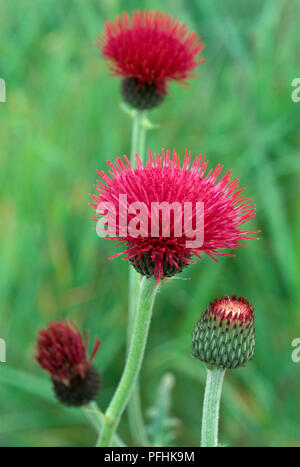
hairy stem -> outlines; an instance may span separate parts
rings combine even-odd
[[[128,406],[128,419],[131,433],[133,437],[141,446],[145,446],[149,444],[143,417],[140,393],[139,383],[138,380],[133,389]],[[145,124],[146,112],[137,110],[133,120],[130,160],[133,166],[135,159],[135,154],[137,151],[143,163],[145,161],[146,153],[145,145],[146,143],[146,129]],[[129,292],[128,315],[127,342],[127,350],[129,347],[135,314],[137,308],[137,304],[139,293],[139,275],[132,266],[129,266]]]
[[[98,434],[100,435],[104,425],[104,415],[99,408],[96,402],[92,400],[87,406],[83,407],[83,411],[85,415]],[[113,442],[114,446],[121,447],[125,447],[126,445],[125,444],[117,434],[115,434],[113,438]]]
[[[133,120],[131,143],[130,161],[133,164],[135,160],[135,153],[138,153],[143,163],[145,159],[145,149],[146,127],[145,123],[146,117],[146,111],[140,111],[136,110]]]
[[[104,425],[99,441],[97,445],[103,447],[110,447],[112,438],[116,430],[123,412],[128,402],[129,398],[136,383],[143,359],[149,330],[153,307],[155,298],[158,288],[157,281],[153,278],[149,278],[143,277],[141,284],[138,306],[136,314],[126,363],[121,379],[110,404],[105,414]]]
[[[225,373],[225,370],[217,368],[207,369],[207,376],[203,406],[202,425],[201,447],[218,447],[218,436],[219,414],[221,394],[223,381]]]

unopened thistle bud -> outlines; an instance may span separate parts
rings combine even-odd
[[[52,322],[47,329],[43,329],[39,333],[37,347],[37,353],[35,357],[40,366],[50,374],[52,380],[54,392],[58,400],[63,404],[69,406],[77,407],[85,405],[95,399],[100,387],[100,379],[98,371],[91,363],[96,354],[101,344],[98,338],[95,339],[95,343],[90,358],[87,357],[88,335],[85,342],[83,337],[79,331],[72,324],[61,322]]]
[[[211,303],[198,322],[194,329],[192,341],[192,355],[210,366],[225,369],[232,369],[244,366],[253,356],[255,348],[255,339],[254,312],[253,308],[245,298],[233,296],[217,299]]]

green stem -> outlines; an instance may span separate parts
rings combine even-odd
[[[140,385],[138,379],[132,391],[127,408],[129,427],[133,438],[138,445],[139,446],[149,446],[150,442],[148,438],[147,431],[145,425],[142,411],[142,407],[140,391]]]
[[[149,278],[143,277],[141,285],[139,299],[132,335],[126,363],[121,379],[110,404],[105,414],[105,423],[99,441],[97,445],[103,447],[109,447],[113,436],[116,430],[123,412],[126,406],[137,379],[142,363],[149,330],[153,307],[155,298],[158,288],[155,278]]]
[[[225,370],[217,368],[207,369],[207,376],[203,406],[202,425],[201,447],[218,447],[218,436],[219,414],[221,394],[223,381],[225,373]]]
[[[128,419],[131,433],[133,437],[139,445],[144,446],[149,445],[146,429],[144,423],[141,405],[139,382],[137,382],[133,389],[128,406]],[[137,110],[134,117],[132,129],[131,155],[131,163],[134,164],[136,151],[138,153],[143,163],[146,157],[145,151],[146,137],[146,129],[145,124],[146,112]],[[132,331],[139,293],[139,275],[132,266],[129,266],[129,292],[128,315],[127,340],[127,349],[129,348],[130,340],[132,335]]]
[[[145,152],[146,130],[145,124],[146,112],[136,110],[133,120],[132,133],[131,143],[130,158],[131,163],[134,165],[135,159],[135,154],[137,151],[143,163],[145,159]],[[128,349],[131,336],[135,313],[137,308],[137,302],[139,294],[139,276],[135,269],[129,264],[129,297],[128,322],[127,345]]]
[[[83,407],[83,410],[85,415],[100,436],[100,434],[104,425],[104,415],[98,407],[97,403],[95,401],[91,401],[87,406]],[[113,440],[113,444],[116,446],[120,447],[124,447],[126,446],[119,436],[115,433]]]
[[[147,131],[145,123],[146,117],[146,111],[140,111],[136,110],[133,119],[131,143],[130,160],[133,165],[135,158],[135,153],[138,153],[140,157],[142,162],[145,160],[145,149],[146,131]]]

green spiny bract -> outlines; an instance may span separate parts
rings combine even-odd
[[[139,85],[138,80],[135,78],[127,77],[122,80],[121,85],[121,92],[125,101],[129,104],[134,108],[140,110],[149,110],[160,105],[166,97],[166,92],[163,87],[159,92],[155,84],[150,84]]]
[[[255,334],[253,308],[249,304],[244,298],[226,297],[219,300],[215,300],[204,313],[194,329],[192,341],[192,355],[210,366],[226,369],[231,369],[238,368],[245,365],[253,356],[255,348]]]
[[[155,262],[151,258],[151,253],[146,252],[138,259],[135,257],[129,260],[138,273],[149,278],[155,276]],[[177,260],[177,265],[173,265],[164,260],[163,265],[163,278],[170,278],[177,274],[182,272],[189,264],[188,262],[184,262],[180,257]]]

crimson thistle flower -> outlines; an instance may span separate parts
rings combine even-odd
[[[40,330],[38,337],[36,359],[40,366],[50,374],[53,384],[53,389],[58,400],[64,405],[77,407],[85,405],[94,399],[99,391],[100,381],[98,370],[92,364],[93,359],[98,351],[101,344],[100,340],[96,338],[90,358],[87,357],[87,350],[89,339],[88,333],[85,342],[83,337],[73,324],[62,322],[51,322],[47,329]]]
[[[98,171],[100,178],[95,186],[100,195],[90,195],[95,202],[91,204],[101,216],[104,207],[113,208],[113,215],[108,214],[108,225],[113,217],[116,222],[114,230],[109,226],[109,239],[119,240],[119,244],[124,245],[124,251],[116,254],[112,258],[122,255],[132,264],[139,273],[147,277],[153,276],[159,281],[180,272],[190,263],[194,263],[193,256],[201,258],[204,253],[217,262],[217,256],[235,256],[223,250],[234,249],[244,245],[242,240],[253,239],[250,235],[257,232],[251,232],[238,228],[255,216],[255,206],[250,198],[243,195],[243,189],[238,189],[239,179],[232,179],[230,170],[218,181],[223,166],[219,165],[214,169],[206,173],[208,163],[201,153],[191,165],[191,155],[187,150],[182,166],[175,150],[171,158],[170,151],[163,150],[162,155],[149,153],[149,157],[145,167],[136,153],[136,170],[132,166],[126,156],[117,159],[114,164],[108,161],[110,177],[104,172]],[[144,216],[138,218],[140,230],[132,233],[131,226],[137,224],[137,216],[134,207],[137,201],[142,209]],[[204,211],[200,220],[197,203],[203,203]],[[187,232],[182,227],[188,219],[190,227]],[[169,213],[163,210],[164,202],[170,209]],[[203,240],[198,242],[202,230]],[[174,206],[173,216],[171,210]],[[186,206],[192,208],[186,210]]]
[[[173,81],[184,83],[196,76],[193,72],[204,60],[197,56],[205,46],[195,32],[189,34],[185,24],[181,25],[177,19],[172,19],[170,14],[167,15],[158,11],[139,11],[134,11],[131,17],[126,13],[117,17],[115,22],[106,21],[104,35],[99,35],[97,46],[101,51],[104,58],[110,62],[109,68],[115,76],[123,77],[121,88],[122,94],[126,101],[134,107],[141,110],[153,108],[161,103],[167,92],[168,82]]]

